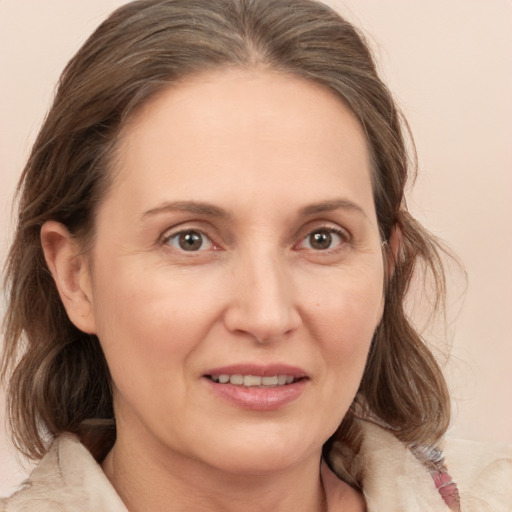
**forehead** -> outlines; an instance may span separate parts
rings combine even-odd
[[[212,202],[240,198],[258,193],[268,201],[282,201],[282,192],[312,202],[324,200],[326,195],[339,196],[333,187],[353,199],[372,203],[369,154],[365,137],[357,120],[337,95],[323,86],[295,76],[264,70],[229,69],[200,74],[162,91],[139,110],[126,127],[122,139],[116,188],[118,192],[134,197],[134,204],[141,208],[151,208],[155,203],[172,200],[195,200]]]

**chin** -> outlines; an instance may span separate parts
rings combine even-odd
[[[313,454],[308,454],[296,449],[279,449],[267,447],[253,446],[244,450],[240,450],[234,453],[226,449],[224,456],[216,465],[223,472],[241,475],[245,474],[260,475],[283,472],[300,463]],[[321,450],[318,450],[318,456],[320,457]]]
[[[242,435],[219,436],[209,448],[214,448],[207,457],[212,465],[225,472],[240,474],[267,474],[273,472],[281,472],[312,457],[320,457],[323,443],[318,444],[318,438],[310,437],[299,431],[283,433],[281,429],[271,432],[269,428],[263,427],[252,433],[246,432]]]

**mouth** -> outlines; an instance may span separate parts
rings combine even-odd
[[[299,368],[286,365],[270,365],[262,366],[250,364],[242,364],[213,369],[206,372],[203,376],[213,394],[231,405],[239,408],[260,411],[271,411],[280,409],[299,399],[308,387],[307,385],[310,379],[306,372]]]
[[[297,377],[293,375],[282,374],[276,375],[268,375],[264,376],[248,374],[232,374],[222,373],[220,374],[205,375],[206,378],[218,384],[230,384],[235,386],[246,387],[271,388],[287,386],[306,378],[307,377]]]

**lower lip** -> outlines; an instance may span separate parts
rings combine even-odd
[[[296,382],[282,386],[270,387],[266,388],[262,387],[248,387],[217,383],[207,378],[205,378],[211,390],[218,396],[232,405],[244,409],[263,411],[270,411],[279,409],[298,399],[303,392],[307,383],[308,379],[302,379]]]

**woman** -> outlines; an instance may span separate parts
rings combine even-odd
[[[7,268],[11,296],[7,314],[3,377],[9,376],[10,416],[17,445],[23,453],[41,461],[26,486],[2,504],[5,510],[235,510],[460,510],[459,495],[466,510],[507,510],[511,458],[479,462],[479,477],[463,477],[464,451],[449,461],[451,480],[438,447],[449,422],[449,397],[439,367],[405,315],[402,302],[416,267],[426,265],[442,297],[444,281],[437,243],[407,212],[403,193],[409,170],[399,112],[376,73],[369,51],[353,27],[328,8],[312,1],[191,0],[145,0],[124,5],[99,27],[65,69],[53,106],[37,139],[23,175],[18,228]]]

